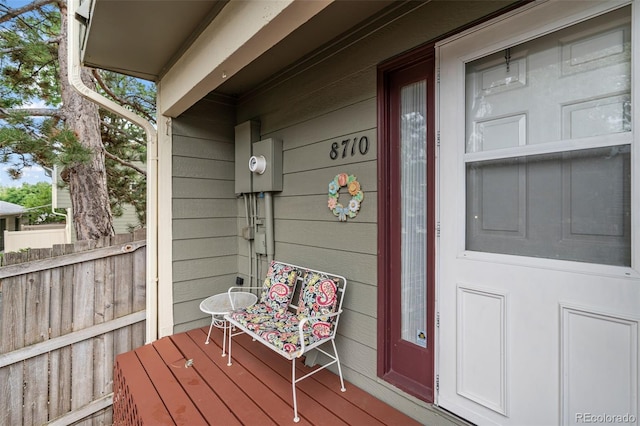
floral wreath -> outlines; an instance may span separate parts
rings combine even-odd
[[[364,195],[359,183],[354,175],[348,175],[345,173],[340,173],[328,184],[328,208],[332,211],[334,215],[338,217],[339,221],[346,221],[347,217],[352,218],[356,217],[360,208]],[[347,187],[349,193],[352,197],[346,208],[341,204],[338,201],[340,195],[339,191],[342,186]]]

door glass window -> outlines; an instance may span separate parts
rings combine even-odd
[[[427,207],[426,173],[427,169],[426,136],[426,81],[423,80],[401,88],[400,148],[401,180],[401,285],[402,339],[426,347],[426,291],[427,225],[426,221]]]
[[[466,246],[468,250],[628,266],[631,258],[631,177],[630,146],[632,141],[631,124],[631,47],[630,6],[474,61],[466,64]]]

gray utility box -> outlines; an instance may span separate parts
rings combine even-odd
[[[283,164],[282,141],[274,138],[270,138],[253,143],[253,156],[258,157],[263,157],[266,161],[266,167],[262,173],[253,173],[253,192],[263,192],[282,191],[283,187]]]

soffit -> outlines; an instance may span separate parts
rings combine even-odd
[[[156,81],[214,18],[229,0],[94,0],[83,47],[83,63],[87,66],[105,69],[149,80]]]
[[[179,1],[161,0],[94,0],[84,44],[82,61],[84,65],[113,71],[157,82],[224,7],[228,0],[183,0]],[[225,94],[239,94],[318,48],[347,30],[395,2],[390,0],[365,1],[337,0],[298,29],[273,47],[236,76],[225,83]]]

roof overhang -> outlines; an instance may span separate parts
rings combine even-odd
[[[175,61],[184,50],[217,15],[229,0],[201,0],[163,1],[141,0],[82,0],[75,14],[76,18],[87,25],[82,44],[82,60],[86,66],[107,69],[147,80],[156,81]]]
[[[0,201],[0,217],[18,216],[27,212],[26,208],[20,205],[15,204],[8,202]]]
[[[156,82],[159,86],[158,114],[176,117],[209,93],[215,90],[228,95],[239,96],[354,26],[379,12],[393,3],[405,3],[388,0],[366,1],[332,0],[194,0],[85,0],[76,11],[76,16],[87,25],[80,41],[83,65],[109,70]]]

